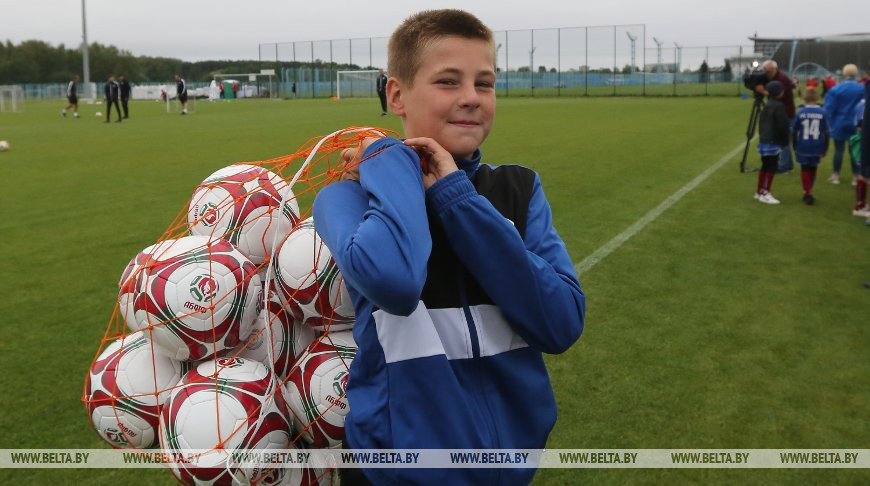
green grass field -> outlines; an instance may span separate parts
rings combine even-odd
[[[870,229],[850,214],[855,191],[847,184],[836,186],[824,182],[832,170],[829,159],[820,168],[814,207],[802,204],[799,173],[776,177],[772,192],[784,202],[775,208],[754,202],[755,174],[740,174],[736,157],[580,278],[588,299],[587,327],[581,340],[565,354],[547,357],[560,414],[549,448],[867,448],[870,435],[869,290],[861,286],[870,276],[867,248]],[[193,115],[167,114],[158,102],[132,102],[129,121],[107,124],[92,114],[103,107],[82,105],[82,119],[60,118],[61,102],[29,102],[23,114],[0,113],[0,138],[11,142],[11,151],[0,154],[0,229],[0,323],[0,448],[108,448],[91,429],[80,400],[84,378],[112,312],[119,276],[130,258],[157,239],[206,175],[232,162],[270,158],[294,152],[306,139],[352,125],[375,125],[400,131],[397,117],[380,117],[376,100],[199,102]],[[751,102],[733,98],[515,98],[500,100],[495,128],[483,148],[485,162],[526,164],[539,172],[553,209],[555,223],[575,262],[581,261],[742,143]],[[590,469],[539,470],[537,484],[710,483],[868,483],[868,473],[860,470]],[[5,470],[3,483],[173,484],[168,470],[61,470]],[[753,146],[748,165],[760,165]]]

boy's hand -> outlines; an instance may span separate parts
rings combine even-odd
[[[423,169],[423,178],[424,188],[428,189],[436,182],[449,174],[458,170],[458,168],[451,154],[433,139],[424,137],[405,139],[404,144],[412,148],[420,154],[421,158],[426,160]]]
[[[368,137],[363,139],[359,146],[345,149],[341,152],[340,159],[344,164],[345,169],[340,180],[353,180],[358,182],[360,180],[359,169],[360,160],[354,158],[357,154],[362,155],[369,146],[380,138]]]

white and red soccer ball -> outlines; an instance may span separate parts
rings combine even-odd
[[[189,204],[187,218],[191,234],[225,239],[237,246],[241,252],[257,265],[263,264],[273,252],[274,248],[299,220],[299,209],[295,197],[286,182],[278,175],[262,167],[246,164],[238,164],[222,168],[207,177],[195,191]]]
[[[113,341],[100,355],[90,368],[86,384],[86,405],[92,425],[101,437],[114,447],[123,448],[149,448],[157,444],[157,433],[160,407],[168,397],[171,389],[181,379],[181,363],[154,351],[150,342],[140,333]]]
[[[256,299],[261,293],[261,285],[256,266],[233,245],[225,240],[212,240],[204,236],[188,236],[173,240],[167,240],[147,248],[138,254],[127,267],[120,283],[119,306],[128,326],[134,331],[142,330],[164,354],[178,360],[198,360],[241,344],[249,335],[258,312]]]
[[[171,457],[178,455],[186,457],[190,451],[207,451],[198,457],[196,465],[177,463],[171,465],[172,473],[184,484],[222,484],[255,482],[269,473],[266,466],[246,467],[233,462],[232,453],[236,451],[260,451],[274,449],[286,449],[290,446],[292,423],[284,393],[271,371],[263,364],[249,359],[228,357],[204,361],[188,372],[173,391],[164,405],[160,417],[160,442],[164,453]]]
[[[243,346],[240,351],[231,350],[227,353],[258,361],[265,364],[271,368],[278,381],[284,381],[297,359],[317,337],[317,332],[312,328],[303,324],[300,319],[301,312],[293,301],[283,306],[277,297],[274,289],[270,289],[270,298],[260,312],[255,322],[249,339]]]
[[[329,250],[315,231],[313,219],[309,218],[301,222],[280,245],[273,263],[274,281],[282,302],[295,302],[302,309],[304,323],[320,331],[337,331],[349,329],[353,326],[355,317],[354,309],[342,276]]]
[[[297,368],[293,370],[286,384],[290,408],[296,422],[300,426],[303,438],[312,447],[334,447],[340,444],[344,438],[344,421],[349,409],[346,391],[350,365],[356,353],[357,347],[350,330],[330,333],[311,344],[299,360]]]

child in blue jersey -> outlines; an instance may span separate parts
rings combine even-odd
[[[803,200],[807,205],[812,205],[815,201],[812,191],[817,171],[821,158],[825,156],[829,143],[830,131],[825,112],[818,104],[819,96],[815,88],[808,87],[804,99],[806,104],[798,112],[792,125],[793,135],[792,139],[797,162],[801,165],[801,179],[804,193]]]
[[[483,163],[480,147],[492,127],[495,111],[494,45],[491,31],[475,17],[458,9],[419,12],[402,23],[389,39],[387,97],[389,109],[401,118],[405,139],[365,140],[359,170],[346,173],[346,179],[321,189],[314,203],[315,226],[340,268],[357,314],[353,333],[359,349],[351,365],[347,393],[350,409],[345,422],[345,446],[355,449],[542,449],[556,420],[555,399],[541,353],[563,353],[579,338],[584,325],[585,297],[564,244],[553,227],[551,211],[536,173],[519,165],[494,166]],[[535,474],[535,464],[523,468],[465,469],[366,468],[342,471],[344,484],[527,484]]]
[[[774,176],[777,170],[779,157],[784,147],[787,148],[789,133],[789,123],[785,105],[779,100],[783,97],[784,89],[783,84],[775,80],[767,83],[765,87],[768,94],[768,101],[760,114],[758,127],[759,133],[758,151],[761,156],[762,166],[758,177],[757,188],[754,198],[761,203],[776,205],[781,203],[770,193]]]

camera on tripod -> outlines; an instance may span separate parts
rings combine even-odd
[[[761,96],[756,90],[758,85],[764,86],[769,80],[766,72],[757,67],[756,63],[754,63],[754,70],[744,75],[743,79],[743,83],[746,88],[754,93],[757,97]]]
[[[752,64],[753,70],[745,74],[743,78],[743,85],[754,94],[754,100],[749,119],[746,132],[746,143],[740,165],[740,172],[751,172],[755,169],[746,169],[746,159],[750,143],[755,133],[759,118],[764,105],[764,94],[756,89],[759,86],[765,86],[770,80],[767,74],[764,70],[759,68],[757,61]]]

